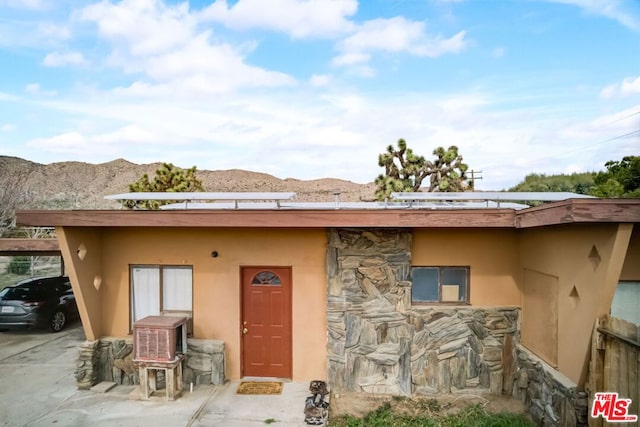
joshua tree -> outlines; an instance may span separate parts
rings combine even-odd
[[[472,188],[472,184],[467,181],[466,172],[469,166],[463,162],[463,158],[458,152],[458,147],[452,146],[445,150],[442,146],[437,148],[432,153],[437,157],[432,161],[426,160],[423,156],[417,155],[407,145],[404,139],[399,139],[397,151],[392,144],[388,146],[386,152],[379,155],[378,165],[385,168],[385,173],[378,176],[375,182],[377,186],[375,195],[378,200],[384,200],[393,192],[411,192],[420,191],[423,182],[428,176],[430,184],[426,191],[464,191]]]

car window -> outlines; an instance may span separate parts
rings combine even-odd
[[[36,294],[36,290],[34,288],[23,286],[18,287],[10,288],[5,288],[6,292],[2,295],[4,300],[30,300],[34,298]]]

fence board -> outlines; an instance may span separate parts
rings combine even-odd
[[[640,369],[640,326],[611,316],[605,315],[596,322],[593,335],[588,388],[591,403],[596,392],[617,392],[622,398],[630,398],[632,402],[629,409],[629,413],[638,415],[640,406],[640,382],[638,376]],[[589,418],[589,427],[600,427],[604,425],[603,418],[594,419]]]

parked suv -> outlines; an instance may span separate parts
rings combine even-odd
[[[68,277],[64,276],[44,277],[27,279],[6,287],[0,291],[0,329],[12,329],[26,327],[41,327],[48,328],[53,332],[60,332],[70,320],[78,317],[78,310]]]

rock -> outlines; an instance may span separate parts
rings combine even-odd
[[[377,349],[373,352],[366,355],[367,359],[381,365],[394,365],[398,363],[400,356],[400,348],[399,344],[393,343],[384,343],[379,345]]]
[[[343,256],[338,258],[338,260],[339,266],[341,270],[356,269],[360,267],[360,263],[361,257],[355,256]]]
[[[502,358],[502,349],[498,347],[486,347],[485,345],[483,356],[484,360],[488,362],[494,362],[498,361],[501,362]]]
[[[438,363],[438,388],[439,392],[444,393],[451,393],[451,373],[449,360],[444,360]]]
[[[490,394],[500,395],[502,394],[503,386],[503,374],[502,370],[497,371],[490,371]]]
[[[463,357],[455,357],[449,360],[450,365],[451,375],[451,385],[459,389],[464,389],[466,386],[466,359]]]
[[[438,357],[437,355],[438,361],[441,361],[452,358],[458,354],[458,351],[449,351],[451,352],[443,353],[439,353],[438,351]]]
[[[133,362],[133,353],[129,352],[123,359],[117,359],[113,361],[113,366],[118,369],[129,375],[135,373],[137,369],[136,368]]]
[[[386,257],[380,256],[375,256],[371,257],[367,257],[359,258],[358,262],[359,266],[363,267],[382,267],[388,265]],[[364,272],[363,274],[367,275]]]
[[[474,378],[478,376],[477,362],[476,360],[477,356],[475,351],[470,348],[466,354],[466,374],[467,378]]]
[[[454,350],[456,351],[468,343],[468,339],[466,337],[464,338],[460,338],[456,340],[451,341],[440,346],[439,351],[441,353],[449,352]]]
[[[188,348],[189,352],[202,353],[213,354],[222,353],[224,350],[224,341],[220,340],[210,340],[204,339],[188,338]]]

